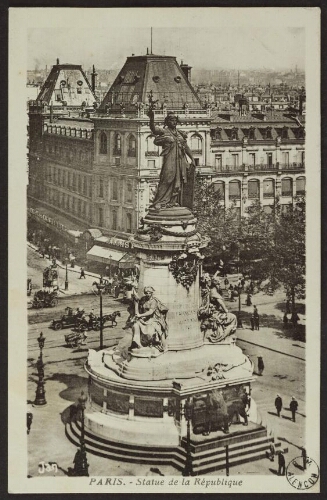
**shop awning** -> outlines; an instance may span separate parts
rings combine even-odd
[[[124,256],[119,262],[119,268],[122,269],[134,269],[137,262],[136,256],[135,256],[132,254],[126,253]]]
[[[125,256],[125,252],[122,252],[114,249],[103,247],[95,245],[87,252],[87,259],[89,260],[106,263],[106,264],[117,263]]]

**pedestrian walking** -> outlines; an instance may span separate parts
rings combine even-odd
[[[264,369],[264,364],[262,356],[258,356],[258,372],[259,376],[262,376]]]
[[[86,278],[85,275],[85,271],[83,267],[81,267],[80,271],[80,275],[79,279],[84,278],[84,279]]]
[[[298,409],[298,403],[294,396],[293,395],[290,404],[290,408],[292,415],[292,421],[295,422],[295,416]]]
[[[33,414],[31,412],[27,412],[27,434],[31,433],[30,432],[31,427],[33,419]]]
[[[253,313],[250,318],[251,328],[252,331],[254,331],[254,318]]]
[[[303,447],[301,451],[303,462],[303,471],[306,470],[307,466],[307,453],[305,448]]]
[[[247,293],[246,304],[247,306],[251,306],[252,305],[252,301],[251,299],[252,297],[250,293],[249,292]]]
[[[271,442],[269,447],[269,451],[266,452],[267,459],[268,457],[271,462],[274,462],[275,454],[276,456],[276,451],[275,446],[273,442]]]
[[[278,417],[280,417],[280,415],[282,408],[282,399],[278,393],[275,400],[275,406],[277,413]]]
[[[227,277],[226,277],[224,281],[225,286],[225,290],[227,290],[228,289],[229,281]]]
[[[282,451],[279,451],[278,454],[278,475],[280,476],[284,476],[285,474],[285,459],[284,455]]]
[[[288,328],[288,319],[287,312],[285,312],[283,318],[283,325],[285,329]]]
[[[253,317],[254,319],[254,329],[259,331],[259,314],[256,306],[254,305]]]

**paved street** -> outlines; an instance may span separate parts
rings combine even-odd
[[[29,476],[39,476],[38,465],[41,461],[54,461],[58,463],[59,469],[57,475],[65,475],[72,464],[76,449],[66,438],[64,424],[68,407],[77,401],[82,389],[87,393],[87,378],[83,366],[86,359],[88,348],[99,348],[99,332],[88,331],[87,345],[76,348],[67,347],[63,336],[71,330],[54,331],[48,328],[51,319],[61,315],[67,305],[80,305],[87,311],[93,307],[97,312],[99,305],[99,298],[93,294],[68,297],[62,296],[56,308],[37,311],[32,309],[28,311],[29,326],[28,345],[28,396],[27,409],[33,413],[33,421],[30,435],[28,436],[29,456]],[[281,319],[282,314],[279,304],[283,302],[283,296],[269,297],[258,294],[252,301],[258,305],[259,313],[269,319],[270,327],[262,326],[259,332],[253,332],[247,328],[237,331],[239,345],[256,364],[258,354],[262,355],[265,363],[265,369],[262,377],[258,377],[253,386],[252,396],[257,403],[264,423],[289,451],[286,461],[299,455],[299,448],[304,442],[305,416],[305,365],[304,361],[305,343],[291,339],[291,333],[283,331]],[[151,475],[150,466],[117,462],[88,454],[91,475]],[[35,397],[37,374],[35,365],[39,352],[37,338],[42,330],[46,338],[44,352],[47,407],[34,409],[31,404]],[[121,311],[121,318],[117,317],[118,327],[104,329],[104,344],[108,347],[116,344],[126,333],[122,328],[127,318],[126,305],[108,296],[104,296],[104,312]],[[241,465],[231,469],[230,474],[276,474],[276,464],[264,459],[259,461]],[[44,263],[43,259],[34,252],[29,250],[29,274],[36,283],[41,283],[41,274]],[[299,410],[296,423],[291,422],[288,407],[291,395],[295,395],[299,403]],[[278,391],[282,395],[284,406],[281,418],[275,416],[274,400]],[[158,468],[166,475],[177,474],[174,468],[162,466]],[[223,470],[213,475],[225,475]],[[253,309],[247,308],[246,313]]]

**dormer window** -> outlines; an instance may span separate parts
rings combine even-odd
[[[255,138],[255,131],[254,127],[251,127],[249,130],[249,134],[248,136],[250,140],[254,140]]]
[[[231,139],[234,140],[238,140],[238,130],[235,126],[231,131]]]
[[[302,127],[298,129],[298,138],[300,139],[304,139],[305,137],[305,131],[304,127]]]
[[[272,134],[271,127],[267,127],[266,130],[266,139],[272,139]]]
[[[221,128],[217,128],[212,131],[212,138],[215,140],[221,140],[221,133],[222,129]]]
[[[282,139],[288,139],[288,128],[286,127],[285,126],[282,130]]]

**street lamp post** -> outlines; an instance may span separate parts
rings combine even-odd
[[[109,278],[111,278],[111,262],[112,256],[110,253],[109,258]]]
[[[87,398],[82,390],[80,398],[78,399],[79,403],[78,406],[80,410],[81,418],[81,426],[80,445],[80,449],[76,453],[74,460],[74,464],[73,475],[76,476],[89,476],[88,469],[89,465],[87,461],[87,457],[85,443],[85,431],[84,412],[86,405]]]
[[[239,284],[238,289],[238,310],[237,323],[237,327],[239,328],[243,328],[243,326],[241,318],[241,292],[242,288]]]
[[[44,380],[44,367],[42,351],[44,347],[45,339],[42,332],[41,333],[37,340],[39,345],[40,351],[40,355],[37,362],[38,378],[36,393],[35,402],[34,400],[33,406],[43,406],[47,404],[45,397]]]
[[[65,277],[65,291],[69,290],[68,289],[68,259],[66,259]]]
[[[193,404],[190,399],[191,398],[187,398],[187,399],[184,406],[184,415],[186,419],[187,423],[187,432],[186,453],[186,457],[184,469],[182,475],[185,476],[192,476],[194,475],[192,463],[191,447],[190,440],[190,425],[193,414]]]
[[[100,350],[104,349],[103,348],[103,319],[102,300],[102,293],[105,287],[106,286],[102,283],[95,283],[100,297]]]

